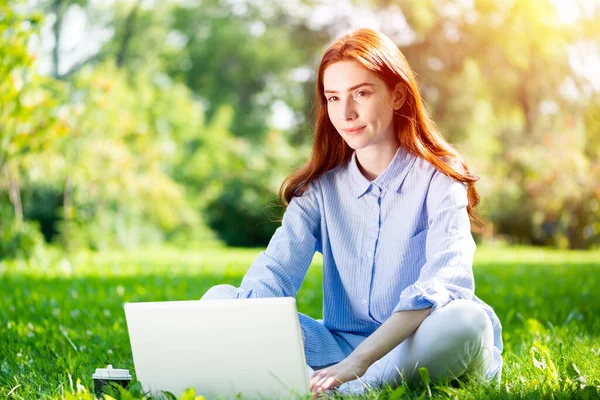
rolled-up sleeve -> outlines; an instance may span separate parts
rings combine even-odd
[[[295,297],[300,288],[318,246],[320,226],[320,216],[318,198],[318,182],[312,182],[301,196],[292,198],[284,214],[281,225],[273,235],[265,251],[262,251],[251,265],[244,277],[237,291],[237,298],[266,297]]]
[[[403,290],[394,312],[405,310],[415,310],[431,307],[432,311],[438,307],[442,307],[454,299],[471,299],[474,294],[474,280],[472,266],[476,246],[471,233],[469,217],[467,210],[468,201],[466,184],[455,180],[438,171],[433,175],[425,203],[427,208],[428,216],[428,229],[425,246],[426,262],[422,267],[417,281]]]

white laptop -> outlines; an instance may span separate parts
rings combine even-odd
[[[290,297],[272,298],[126,303],[125,311],[137,379],[146,391],[169,391],[179,398],[187,388],[194,387],[197,395],[203,395],[206,399],[223,398],[236,398],[240,392],[243,399],[295,399],[305,397],[309,392],[309,380],[295,298]]]

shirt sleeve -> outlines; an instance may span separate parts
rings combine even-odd
[[[246,273],[237,291],[236,298],[271,297],[295,297],[301,286],[319,243],[320,231],[320,214],[317,197],[317,188],[318,182],[311,182],[301,197],[292,198],[284,214],[281,225],[274,233],[266,249],[259,254]]]
[[[471,234],[469,217],[467,210],[468,201],[466,184],[455,180],[436,170],[433,176],[427,196],[426,205],[429,215],[425,250],[426,262],[422,267],[417,281],[403,290],[400,299],[393,312],[405,310],[415,310],[431,307],[432,311],[445,305],[455,299],[471,299],[474,294],[474,280],[472,266],[476,246]]]

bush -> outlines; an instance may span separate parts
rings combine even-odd
[[[273,221],[280,220],[284,210],[277,204],[276,196],[260,179],[249,181],[236,177],[226,182],[220,196],[208,204],[205,212],[208,224],[228,246],[266,246],[280,223]]]
[[[9,221],[4,218],[0,221],[0,259],[29,258],[36,256],[43,250],[44,244],[44,240],[39,228],[38,223],[34,222],[25,221],[19,224],[15,221]]]

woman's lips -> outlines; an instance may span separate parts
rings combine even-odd
[[[362,126],[364,127],[348,129],[343,129],[346,134],[352,135],[357,134],[363,131],[366,126]]]

